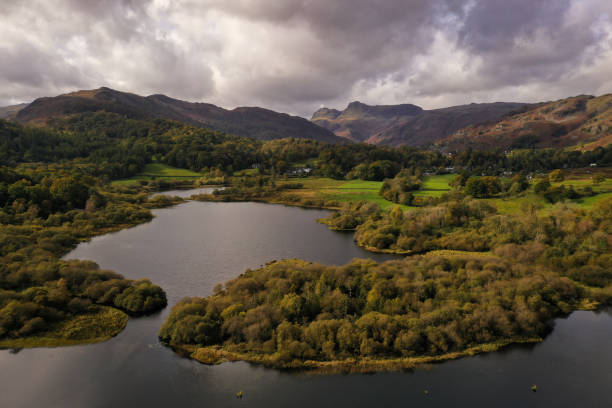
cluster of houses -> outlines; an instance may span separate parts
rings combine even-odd
[[[299,167],[295,168],[292,168],[286,171],[285,174],[290,177],[304,177],[308,176],[312,174],[312,168],[306,167]]]
[[[293,167],[284,172],[284,176],[285,175],[289,177],[304,177],[312,175],[312,173],[313,169],[309,167]],[[252,170],[253,169],[257,169],[261,166],[260,165],[259,163],[255,163],[251,165]]]

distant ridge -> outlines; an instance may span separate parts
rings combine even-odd
[[[211,104],[188,102],[157,94],[144,97],[135,94],[117,91],[106,87],[93,90],[84,90],[52,97],[45,97],[37,99],[16,113],[15,119],[20,123],[27,124],[45,125],[49,119],[88,112],[104,111],[116,113],[139,119],[148,119],[161,118],[175,120],[197,126],[261,140],[279,139],[289,137],[311,139],[331,143],[345,143],[347,139],[342,139],[328,130],[318,126],[303,118],[256,107],[240,107],[230,111]]]
[[[396,122],[402,118],[412,117],[417,115],[424,111],[420,107],[411,104],[370,106],[357,101],[350,103],[344,111],[324,108],[320,109],[313,114],[312,122],[332,131],[337,135],[358,142],[370,142],[370,138],[375,134],[391,124]]]
[[[582,149],[594,149],[599,146],[606,146],[612,143],[612,93],[597,97],[586,95],[582,95],[536,105],[531,109],[518,113],[505,116],[496,121],[484,124],[470,126],[459,130],[437,143],[437,147],[449,151],[463,150],[468,148],[489,150],[496,149],[510,150],[527,148],[568,147],[575,146]]]
[[[337,135],[355,141],[384,145],[399,146],[403,145],[418,146],[427,146],[450,135],[460,129],[467,126],[496,120],[513,111],[523,109],[530,105],[522,103],[506,103],[502,102],[464,105],[434,110],[424,110],[416,105],[408,104],[371,106],[358,102],[351,102],[344,111],[326,108],[320,109],[313,114],[311,121],[332,131]]]

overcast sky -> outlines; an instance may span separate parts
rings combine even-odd
[[[308,117],[321,106],[344,108],[352,99],[371,104],[413,103],[429,109],[473,102],[552,100],[582,93],[599,94],[612,92],[612,0],[181,0],[0,0],[0,105],[28,102],[40,96],[50,96],[78,89],[90,89],[104,86],[145,95],[160,93],[181,99],[210,102],[227,108],[256,105]]]

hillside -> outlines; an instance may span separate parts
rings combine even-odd
[[[24,108],[29,104],[26,103],[22,103],[22,104],[0,107],[0,119],[6,119],[11,120],[15,118],[18,112]]]
[[[134,94],[122,92],[103,87],[95,90],[80,91],[53,97],[39,98],[16,114],[16,120],[23,124],[45,125],[50,118],[64,117],[79,113],[103,111],[117,113],[135,119],[150,119],[157,118],[170,119],[197,126],[261,140],[279,139],[289,137],[311,139],[331,143],[346,142],[331,132],[314,124],[303,118],[256,107],[239,107],[230,111],[211,104],[188,102],[171,98],[164,95],[153,95],[145,97]]]
[[[479,149],[514,149],[576,146],[585,149],[592,149],[598,146],[605,146],[612,143],[612,93],[598,97],[583,95],[537,105],[534,109],[504,117],[493,123],[471,126],[461,129],[446,139],[439,142],[438,146],[448,151],[461,150],[468,148]]]
[[[313,114],[312,121],[316,124],[332,131],[337,135],[358,142],[366,142],[373,135],[399,120],[419,115],[423,110],[419,107],[411,104],[370,106],[357,101],[349,104],[344,111],[340,111],[333,109],[322,108]]]
[[[426,110],[411,104],[371,106],[358,102],[351,102],[345,110],[341,111],[333,109],[323,108],[314,113],[311,120],[315,123],[332,131],[337,135],[351,140],[381,145],[399,146],[403,145],[416,146],[428,145],[444,138],[458,130],[467,126],[497,120],[508,113],[522,109],[529,105],[521,103],[494,103],[472,104],[432,110]]]

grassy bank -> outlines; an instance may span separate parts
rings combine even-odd
[[[224,350],[218,347],[199,347],[188,345],[172,346],[176,352],[204,364],[211,365],[221,364],[225,362],[244,361],[265,366],[270,368],[306,371],[313,374],[367,373],[399,371],[412,369],[429,364],[433,364],[488,352],[494,352],[513,344],[537,343],[543,341],[542,337],[525,338],[517,337],[517,338],[474,346],[461,351],[432,356],[421,356],[401,358],[378,359],[372,358],[352,358],[341,360],[327,361],[305,360],[307,361],[294,360],[288,363],[280,363],[276,360],[274,355],[235,352]]]
[[[449,192],[451,189],[450,184],[457,175],[458,174],[446,174],[442,175],[427,176],[423,178],[423,185],[421,189],[415,192],[415,196],[432,197],[439,197],[445,193]]]
[[[383,198],[379,193],[383,183],[378,181],[352,180],[348,181],[314,177],[285,181],[280,181],[279,184],[297,182],[303,184],[302,188],[298,190],[292,190],[292,193],[304,199],[323,200],[331,202],[346,203],[354,203],[365,201],[378,204],[383,209],[391,208],[398,205]],[[427,196],[438,197],[451,190],[449,183],[457,175],[453,174],[428,176],[424,180],[423,188],[414,193],[418,196]],[[400,207],[404,209],[408,209],[413,207],[401,205]]]
[[[160,179],[164,180],[181,179],[190,179],[194,180],[203,177],[202,174],[190,170],[178,168],[159,163],[151,163],[146,165],[142,172],[132,177],[125,179],[116,180],[112,182],[112,185],[118,186],[135,184],[141,181],[148,181]]]
[[[572,200],[566,200],[567,204],[577,206],[589,210],[598,202],[604,199],[612,196],[612,178],[611,170],[606,168],[592,170],[584,169],[576,169],[569,171],[564,180],[560,182],[554,182],[550,184],[554,187],[563,186],[567,188],[571,187],[580,193],[591,188],[592,194],[584,197]],[[553,205],[542,196],[533,192],[533,185],[537,182],[537,178],[531,180],[531,188],[518,196],[508,197],[489,198],[484,200],[497,208],[499,213],[513,215],[519,213],[521,209],[530,206],[540,209],[541,214],[547,212]],[[592,178],[597,175],[602,176],[604,179],[596,184]]]
[[[324,178],[312,177],[285,181],[280,181],[278,184],[298,182],[304,186],[300,189],[292,190],[291,193],[305,200],[321,200],[340,203],[346,203],[364,201],[377,203],[382,208],[386,208],[397,205],[382,198],[378,193],[383,182],[356,180],[349,181]]]
[[[103,306],[95,306],[92,312],[75,316],[57,325],[48,331],[32,336],[14,339],[6,339],[0,340],[0,348],[19,348],[52,347],[70,346],[80,344],[88,344],[106,341],[115,336],[123,330],[127,324],[128,320],[128,315],[121,311],[114,308]]]

